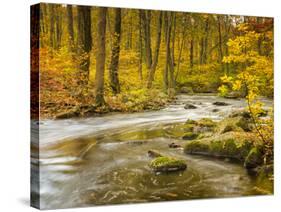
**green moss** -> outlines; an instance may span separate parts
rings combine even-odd
[[[206,118],[202,118],[204,119],[200,119],[198,122],[198,125],[204,127],[212,127],[210,128],[215,127],[216,123],[216,121],[215,123],[212,119]]]
[[[186,164],[184,160],[181,160],[169,157],[161,156],[163,157],[158,157],[151,161],[149,165],[154,171],[159,172],[168,172],[175,171],[184,170],[187,168]]]
[[[198,134],[196,133],[191,132],[187,132],[182,138],[182,139],[187,140],[193,140],[197,138],[198,136]]]
[[[214,135],[210,137],[196,140],[188,143],[184,146],[185,153],[207,155],[217,157],[222,157],[234,159],[244,162],[249,153],[253,147],[255,137],[251,137],[249,133],[241,132],[242,133],[233,132],[229,132],[224,134]]]
[[[222,134],[233,131],[238,132],[246,131],[247,132],[251,130],[249,120],[245,118],[241,117],[233,117],[231,118],[227,118],[219,122],[216,127],[215,130],[217,133]]]
[[[199,141],[193,141],[185,145],[184,150],[185,153],[196,154],[201,154],[208,153],[210,149],[210,146],[207,144],[203,143]]]
[[[184,131],[187,132],[193,132],[194,128],[194,125],[192,124],[185,124],[184,127]]]

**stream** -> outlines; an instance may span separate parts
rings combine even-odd
[[[77,207],[106,204],[151,202],[156,201],[183,200],[203,198],[234,197],[238,196],[259,195],[255,188],[259,186],[259,182],[244,169],[242,165],[224,160],[184,154],[181,148],[171,149],[167,145],[174,142],[179,144],[183,142],[180,138],[184,132],[181,126],[188,119],[210,118],[214,120],[219,120],[227,116],[233,111],[246,107],[244,100],[225,99],[210,95],[178,95],[176,101],[165,108],[158,111],[150,111],[135,113],[119,113],[103,115],[98,117],[57,120],[40,120],[40,169],[39,173],[40,181],[40,208],[47,209]],[[166,174],[159,174],[152,172],[148,165],[151,160],[147,155],[147,151],[153,149],[165,155],[179,158],[186,161],[187,167],[186,171]],[[216,106],[212,104],[217,101],[228,102],[228,106]],[[196,109],[184,109],[185,103],[191,103],[197,107]],[[272,101],[264,99],[265,107],[272,106]],[[212,111],[218,108],[217,112]]]

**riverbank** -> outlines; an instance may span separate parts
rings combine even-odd
[[[96,106],[94,103],[94,98],[90,99],[88,97],[87,101],[82,102],[75,104],[55,103],[41,102],[40,107],[41,112],[40,114],[42,119],[65,119],[77,117],[84,117],[97,116],[110,113],[119,112],[129,113],[146,111],[153,110],[158,110],[163,108],[175,100],[175,95],[173,94],[168,95],[160,90],[156,89],[146,90],[148,89],[142,89],[128,92],[114,96],[105,96],[105,100],[106,104],[102,106]]]

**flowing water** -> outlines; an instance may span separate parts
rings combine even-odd
[[[93,205],[123,203],[131,203],[173,200],[181,200],[201,198],[228,197],[254,195],[260,194],[256,189],[260,184],[255,177],[249,175],[241,165],[228,161],[184,154],[182,149],[169,149],[168,144],[174,142],[179,144],[183,142],[180,138],[183,133],[182,123],[189,119],[211,118],[218,121],[233,111],[244,108],[245,104],[244,100],[222,99],[216,96],[204,95],[189,96],[185,95],[179,95],[174,103],[162,110],[137,113],[124,113],[103,115],[99,117],[61,120],[44,120],[39,123],[40,127],[40,206],[45,209],[54,208],[80,207]],[[151,171],[148,165],[151,160],[146,153],[151,149],[159,151],[164,155],[173,156],[185,160],[188,167],[186,171],[166,174],[158,174]],[[187,110],[183,108],[186,103],[191,103],[197,106],[197,109]],[[230,105],[218,107],[211,104],[216,101],[224,101]],[[265,100],[267,107],[273,104],[270,100]],[[213,109],[220,109],[215,113]]]

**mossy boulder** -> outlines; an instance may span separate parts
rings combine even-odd
[[[182,139],[187,140],[192,140],[196,139],[199,135],[199,134],[191,132],[187,132],[182,138]]]
[[[209,128],[215,127],[216,123],[216,121],[215,123],[212,119],[208,118],[203,118],[199,120],[197,121],[199,122],[197,122],[199,126],[204,127],[211,127]]]
[[[212,121],[213,120],[206,118],[204,118],[197,121],[189,119],[185,122],[184,127],[184,131],[187,133],[182,137],[184,137],[188,138],[185,140],[191,140],[196,138],[198,137],[194,135],[196,134],[200,135],[199,134],[208,132],[212,132],[215,126],[216,126],[216,122]],[[189,139],[190,135],[192,138],[193,139]],[[186,138],[182,138],[184,139]]]
[[[262,155],[263,155],[260,147],[253,147],[247,156],[244,163],[245,168],[250,169],[255,168],[261,165],[263,161],[262,159]]]
[[[188,154],[192,154],[207,155],[217,157],[236,159],[242,162],[244,162],[256,142],[257,139],[255,135],[251,133],[241,132],[229,132],[219,135],[218,134],[211,137],[195,140],[187,143],[184,148],[184,152]]]
[[[186,162],[183,160],[178,159],[170,157],[162,156],[163,157],[158,157],[154,159],[150,162],[149,166],[153,171],[158,172],[169,172],[182,171],[186,169],[187,167]]]
[[[250,120],[240,116],[236,116],[238,117],[227,118],[217,123],[217,124],[215,128],[215,132],[220,133],[218,134],[223,134],[227,132],[233,131],[240,132],[244,131],[248,132],[252,130],[251,122]]]

